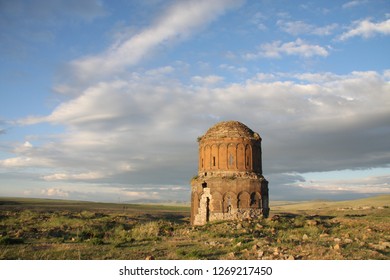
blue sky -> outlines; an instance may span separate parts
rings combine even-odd
[[[189,1],[151,1],[44,0],[28,1],[0,1],[0,196],[44,197],[100,201],[167,200],[189,201],[189,179],[197,172],[197,138],[218,121],[235,120],[243,122],[262,136],[264,176],[270,181],[271,200],[345,199],[390,193],[390,56],[390,3],[386,1],[245,1],[241,0]]]

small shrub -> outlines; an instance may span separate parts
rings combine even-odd
[[[150,239],[154,239],[158,237],[160,232],[160,225],[156,222],[149,222],[147,223],[138,225],[134,228],[133,228],[131,232],[134,239],[139,240]]]
[[[129,231],[125,229],[123,225],[119,225],[112,230],[108,236],[113,240],[113,244],[121,244],[130,240],[131,238]]]
[[[100,245],[104,244],[103,240],[100,238],[95,237],[91,239],[90,238],[90,243],[94,245]]]
[[[8,236],[2,236],[4,237],[0,237],[0,245],[8,245],[23,244],[25,240],[17,238],[12,238]]]

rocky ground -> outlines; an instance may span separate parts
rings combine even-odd
[[[326,259],[390,259],[390,195],[375,199],[344,203],[334,202],[310,202],[310,204],[290,204],[272,207],[270,219],[259,218],[211,223],[203,226],[193,227],[189,225],[188,208],[161,208],[153,206],[136,209],[132,206],[104,206],[78,205],[78,207],[33,206],[26,204],[0,203],[0,259],[252,259],[275,260]]]

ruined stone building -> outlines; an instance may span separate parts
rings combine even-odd
[[[261,137],[245,125],[237,121],[227,121],[218,123],[213,126],[202,136],[198,138],[199,146],[199,158],[198,175],[191,180],[191,224],[196,225],[202,225],[210,221],[221,220],[229,220],[248,217],[261,216],[268,217],[269,210],[268,193],[268,181],[262,176],[262,162]]]

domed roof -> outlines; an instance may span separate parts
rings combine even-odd
[[[236,121],[224,121],[216,124],[207,130],[207,132],[201,138],[202,140],[205,139],[225,138],[229,137],[234,138],[248,138],[257,140],[261,139],[258,133],[253,131],[243,123]]]

